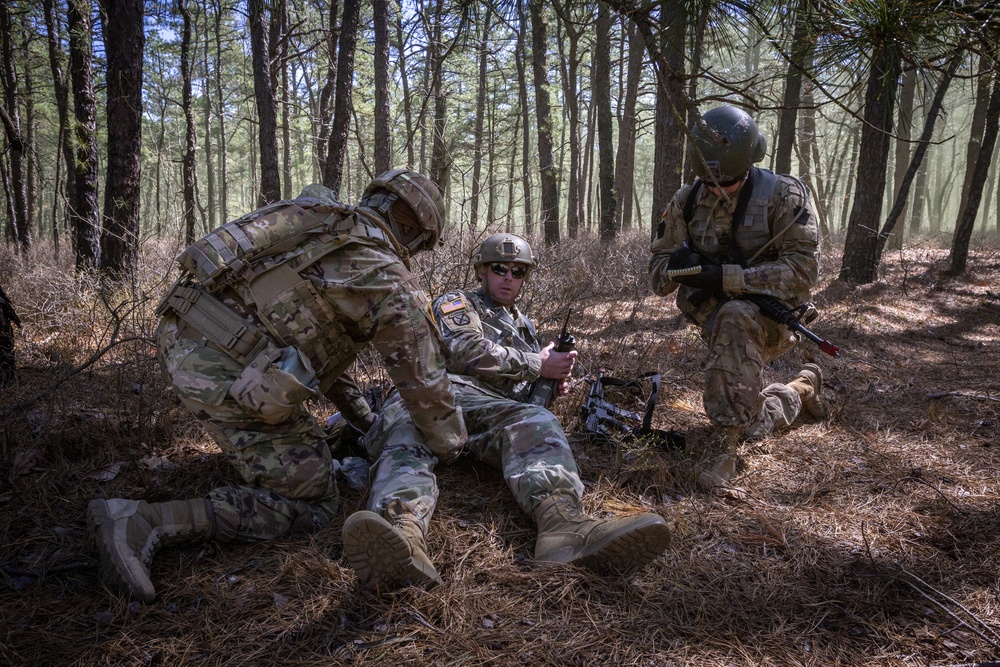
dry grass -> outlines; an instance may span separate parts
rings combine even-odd
[[[805,344],[771,365],[767,379],[786,381],[804,361],[821,359],[833,414],[754,444],[747,450],[746,502],[721,501],[692,489],[686,454],[572,437],[587,486],[586,506],[595,513],[653,509],[675,528],[674,545],[657,563],[630,580],[602,578],[573,567],[539,566],[530,560],[534,533],[495,471],[467,460],[438,471],[442,495],[429,545],[445,583],[433,590],[405,589],[380,598],[359,588],[340,556],[340,521],[364,503],[360,493],[345,489],[340,520],[311,539],[162,550],[152,567],[160,598],[150,606],[131,603],[103,589],[84,529],[84,505],[93,496],[126,496],[156,501],[201,495],[234,476],[216,449],[166,391],[149,342],[155,308],[174,249],[149,245],[139,283],[110,295],[39,250],[26,260],[0,250],[4,287],[14,300],[25,327],[17,332],[19,381],[0,395],[0,664],[23,665],[658,665],[937,665],[986,661],[1000,656],[998,465],[997,430],[1000,408],[1000,252],[977,248],[969,277],[942,278],[942,251],[924,247],[889,257],[881,282],[854,289],[826,279],[817,299],[824,314],[814,327],[845,350],[834,360]],[[556,407],[570,433],[579,432],[575,414],[588,389],[584,378],[602,369],[622,378],[657,369],[664,379],[655,425],[683,430],[695,450],[707,423],[699,408],[703,345],[680,321],[672,301],[650,297],[645,286],[646,243],[637,236],[608,249],[590,240],[546,251],[524,302],[546,337],[554,337],[568,306],[581,353],[575,390]],[[424,283],[433,292],[468,277],[468,239],[422,261]],[[379,375],[373,359],[361,364],[374,382]]]

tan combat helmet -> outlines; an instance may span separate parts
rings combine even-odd
[[[444,199],[438,186],[428,178],[417,172],[405,169],[393,169],[378,175],[367,187],[362,196],[361,205],[379,212],[388,223],[395,236],[399,239],[401,235],[398,223],[394,218],[393,204],[400,200],[408,205],[415,215],[417,224],[423,233],[405,246],[412,253],[433,248],[437,243],[446,225]]]
[[[473,262],[476,267],[494,262],[523,264],[527,266],[529,273],[536,265],[530,246],[524,239],[516,235],[508,233],[498,233],[490,236],[483,241],[473,258]]]

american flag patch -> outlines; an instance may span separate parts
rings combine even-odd
[[[446,315],[459,310],[467,308],[467,306],[464,300],[460,297],[442,304],[440,308],[442,314]]]

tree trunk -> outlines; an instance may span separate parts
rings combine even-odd
[[[258,125],[258,139],[260,166],[260,189],[257,206],[262,206],[280,199],[281,195],[277,142],[277,121],[270,65],[270,49],[266,30],[267,20],[265,15],[264,0],[248,0],[254,88],[254,97],[257,109]]]
[[[389,0],[373,0],[374,29],[375,35],[374,68],[374,96],[375,100],[374,117],[374,173],[379,174],[391,168],[392,154],[390,127],[390,91],[389,68],[390,46],[389,19]]]
[[[644,51],[641,37],[630,19],[622,18],[623,31],[628,33],[628,61],[627,78],[620,115],[618,150],[616,161],[616,173],[615,188],[617,195],[616,217],[619,228],[627,231],[632,225],[633,201],[632,193],[635,186],[635,152],[637,119],[636,115],[638,88],[642,73]]]
[[[922,166],[924,158],[934,131],[936,121],[942,106],[944,97],[960,62],[961,52],[957,50],[953,55],[939,85],[927,115],[922,133],[916,150],[905,172],[900,179],[896,190],[894,204],[878,237],[876,246],[875,269],[878,268],[886,242],[893,233],[894,227],[902,216],[908,198],[910,186],[918,170]]]
[[[73,233],[77,270],[98,268],[100,256],[100,240],[97,180],[98,176],[98,156],[96,122],[96,103],[93,90],[92,58],[92,23],[90,0],[68,0],[68,23],[70,47],[70,70],[73,90],[75,117],[74,142],[76,149],[73,165],[75,200],[71,202],[71,226]]]
[[[185,0],[177,0],[177,7],[182,19],[182,25],[180,65],[182,82],[182,110],[185,120],[185,146],[182,158],[182,176],[183,206],[182,217],[184,221],[185,243],[190,245],[195,239],[195,154],[196,146],[195,125],[191,103],[192,95],[192,78],[190,54],[191,40],[191,21]]]
[[[991,93],[991,85],[995,77],[992,68],[992,60],[987,53],[980,57],[977,75],[977,82],[975,103],[973,108],[969,139],[966,149],[966,161],[959,207],[955,225],[957,230],[960,225],[967,206],[971,183],[981,147],[987,120],[988,107]]]
[[[531,0],[517,0],[518,8],[518,28],[515,61],[518,77],[518,94],[521,117],[522,135],[522,150],[521,175],[524,204],[524,228],[527,235],[532,234],[534,225],[532,206],[531,188],[530,141],[530,117],[525,60],[525,54],[527,50],[526,29],[527,17],[525,13],[525,4]]]
[[[613,123],[611,103],[610,63],[608,58],[602,55],[611,53],[610,33],[613,27],[611,14],[607,4],[599,0],[595,48],[595,54],[602,54],[596,60],[593,75],[593,103],[596,108],[599,150],[599,183],[600,205],[599,227],[601,240],[611,241],[617,236],[618,230],[615,223],[616,197],[614,186],[614,164]]]
[[[276,82],[280,81],[281,91],[281,128],[282,136],[281,177],[282,199],[292,199],[292,156],[290,114],[290,90],[288,73],[289,67],[288,42],[290,37],[288,33],[288,9],[286,0],[274,0],[274,14],[272,18],[272,25],[277,35],[278,53],[276,59],[278,67],[279,77],[274,77]],[[274,58],[275,41],[271,40],[272,58]]]
[[[347,147],[347,140],[352,116],[353,102],[352,94],[357,31],[360,9],[360,0],[344,0],[344,10],[338,49],[337,72],[334,103],[334,113],[331,126],[323,183],[339,197],[343,176],[343,168]]]
[[[203,121],[204,151],[206,171],[206,194],[208,221],[209,230],[218,228],[217,217],[216,186],[214,152],[212,138],[212,94],[210,90],[210,74],[211,70],[209,65],[211,48],[210,43],[210,30],[206,11],[204,26],[203,75],[203,94],[204,112]],[[216,70],[216,79],[221,75]]]
[[[892,192],[892,201],[893,207],[897,200],[907,168],[910,162],[911,150],[910,139],[912,132],[915,90],[916,90],[916,72],[915,68],[909,68],[903,73],[898,105],[898,119],[896,125],[896,133],[898,138],[895,145],[894,186]],[[894,225],[892,233],[887,242],[890,248],[897,250],[902,249],[905,225]],[[906,201],[904,200],[903,207],[899,214],[900,218],[905,215]]]
[[[819,174],[820,161],[812,159],[817,141],[816,132],[816,126],[811,91],[808,84],[801,92],[799,100],[803,107],[800,121],[798,123],[798,140],[795,146],[800,165],[799,170],[801,179],[807,186],[815,203],[814,207],[817,214],[821,242],[828,245],[830,241],[830,235],[826,209],[822,204],[822,180]]]
[[[852,126],[848,143],[849,149],[849,153],[845,156],[845,160],[848,166],[848,173],[846,179],[846,189],[841,201],[841,212],[839,229],[845,229],[847,226],[854,183],[857,166],[859,151],[859,140],[860,132]]]
[[[704,6],[693,7],[694,14],[688,17],[690,26],[689,37],[691,44],[691,70],[692,74],[689,79],[687,91],[688,100],[697,100],[697,87],[702,67],[704,39],[709,18],[709,8]],[[696,177],[694,170],[694,162],[689,154],[686,158],[682,175],[682,182],[693,183]],[[693,107],[688,107],[684,116],[686,127],[691,127],[695,118],[695,111]]]
[[[814,0],[799,0],[794,19],[795,25],[792,40],[791,56],[786,73],[782,107],[779,111],[778,133],[774,156],[774,172],[781,174],[791,174],[791,159],[796,132],[796,115],[799,107],[803,72],[811,67],[813,48],[809,22],[810,3]]]
[[[839,278],[849,283],[870,283],[876,278],[875,254],[878,225],[884,196],[896,87],[901,68],[901,60],[890,48],[876,48],[865,98],[864,117],[855,196],[849,221],[842,264]]]
[[[215,79],[217,118],[217,123],[219,130],[219,151],[220,199],[221,223],[229,221],[228,204],[229,193],[228,184],[228,140],[226,132],[225,115],[225,98],[222,87],[222,46],[221,31],[222,11],[221,0],[214,0],[213,4],[216,12],[215,17]]]
[[[484,9],[485,13],[479,47],[478,80],[476,111],[473,140],[473,176],[469,228],[474,231],[477,227],[479,202],[482,188],[481,184],[484,134],[484,126],[486,111],[488,60],[489,55],[488,44],[492,14],[490,4],[485,4]]]
[[[415,166],[414,140],[414,130],[409,78],[407,67],[406,46],[402,15],[402,0],[397,0],[398,14],[399,19],[394,22],[396,30],[396,43],[398,59],[398,68],[403,97],[402,102],[406,133],[406,153],[407,159],[406,164],[411,168]]]
[[[6,3],[0,3],[0,82],[3,88],[4,104],[0,112],[8,143],[10,171],[8,176],[11,190],[8,195],[11,199],[13,216],[12,221],[16,241],[22,250],[28,250],[31,245],[31,237],[25,179],[25,139],[21,125],[19,108],[20,104],[17,76],[14,64],[14,47],[13,43],[14,31],[10,9]]]
[[[21,325],[12,303],[0,285],[0,388],[13,382],[16,378],[15,349],[13,335],[13,325]]]
[[[100,0],[107,67],[107,153],[101,245],[101,268],[113,277],[122,278],[134,273],[138,256],[140,203],[141,199],[141,151],[144,20],[143,0]]]
[[[444,61],[448,53],[443,44],[443,22],[445,14],[444,0],[437,0],[434,6],[434,12],[428,30],[430,45],[428,51],[427,62],[430,68],[431,96],[434,101],[432,145],[430,172],[431,179],[437,183],[442,190],[447,193],[450,181],[450,174],[453,160],[448,149],[445,133],[446,126],[447,100],[444,87]]]
[[[71,202],[75,201],[74,154],[71,138],[69,107],[69,89],[61,61],[62,57],[60,43],[53,5],[53,0],[43,0],[43,5],[47,35],[48,54],[59,121],[59,145],[57,149],[62,151],[62,158],[67,171],[64,208],[68,215],[71,208]],[[53,230],[56,247],[58,253],[58,234],[55,224]],[[53,205],[56,209],[55,195]]]
[[[650,234],[655,233],[661,215],[681,184],[684,149],[684,132],[681,124],[685,116],[683,81],[685,62],[684,51],[686,32],[686,8],[680,3],[662,0],[659,4],[661,24],[665,27],[660,36],[660,43],[655,46],[663,56],[665,68],[661,68],[656,98],[654,140],[653,196]]]
[[[547,43],[543,1],[539,0],[528,0],[532,27],[532,66],[536,100],[536,112],[538,143],[539,169],[542,188],[542,220],[544,239],[547,246],[559,242],[559,195],[557,185],[557,167],[553,160],[552,121],[546,55]]]
[[[327,156],[332,117],[332,110],[330,104],[336,85],[337,61],[337,44],[339,40],[339,27],[337,21],[339,2],[331,0],[330,4],[329,27],[326,32],[326,44],[327,68],[325,81],[320,93],[318,112],[316,121],[317,129],[314,147],[315,157],[319,167],[319,180],[325,179]]]
[[[988,177],[1000,123],[1000,77],[994,77],[986,118],[983,137],[969,185],[966,204],[957,224],[951,250],[951,273],[958,274],[964,272],[967,264],[969,245],[982,197],[985,182]]]
[[[567,42],[568,56],[562,59],[565,66],[563,75],[565,108],[568,119],[567,127],[570,158],[569,172],[567,182],[567,230],[571,239],[576,237],[583,217],[584,187],[581,169],[581,135],[579,81],[579,67],[581,59],[579,52],[580,37],[587,26],[583,24],[575,25],[576,19],[572,14],[575,3],[566,1],[555,4],[562,28],[566,31],[567,40],[558,40],[560,53],[563,47],[563,41]],[[563,164],[563,160],[559,159],[558,164]]]
[[[32,69],[29,65],[23,68],[24,74],[24,118],[26,150],[25,177],[26,223],[30,235],[35,233],[36,219],[38,223],[38,234],[42,233],[40,207],[37,189],[40,171],[36,141],[36,133],[37,119],[35,109],[35,97],[36,93],[33,82]],[[28,31],[22,25],[22,58],[25,63],[30,63],[31,49]]]

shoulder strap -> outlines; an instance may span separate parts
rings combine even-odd
[[[693,213],[697,198],[697,196],[703,184],[704,183],[699,177],[694,183],[685,201],[683,212],[684,220],[686,224],[690,223],[693,218]]]
[[[731,218],[731,232],[729,242],[729,251],[730,261],[741,266],[746,267],[745,258],[744,258],[737,242],[737,232],[739,224],[745,217],[747,208],[753,193],[757,169],[752,167],[750,168],[746,181],[741,189],[739,197]]]

